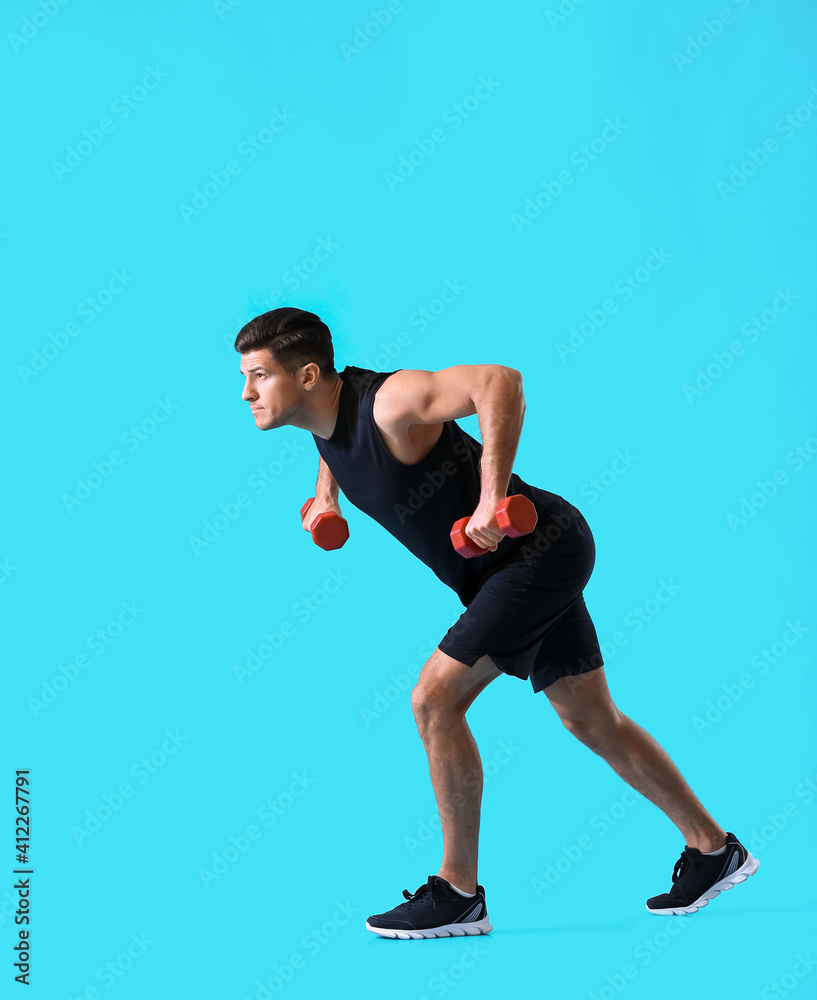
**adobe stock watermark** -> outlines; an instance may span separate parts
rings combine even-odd
[[[726,519],[733,535],[750,522],[767,503],[778,494],[780,488],[791,482],[791,478],[785,468],[778,468],[772,473],[770,478],[754,481],[758,489],[747,496],[741,496],[737,513],[727,512]],[[790,467],[796,474],[808,465],[817,453],[817,437],[810,437],[802,444],[798,444],[784,455],[784,464]]]
[[[545,12],[548,23],[552,30],[556,30],[560,26],[567,21],[569,17],[573,15],[579,7],[583,6],[586,0],[561,0],[555,10],[550,8]]]
[[[340,249],[341,245],[330,235],[317,237],[309,252],[300,259],[289,265],[277,279],[287,288],[275,287],[264,297],[265,308],[257,311],[267,311],[285,305],[290,295],[297,290],[327,261]],[[232,327],[222,333],[222,340],[229,348],[233,349],[238,330],[246,323],[242,316],[236,316]]]
[[[775,667],[811,628],[802,625],[799,618],[794,622],[787,620],[781,637],[759,651],[750,658],[749,663],[752,670],[742,672],[735,682],[721,684],[722,693],[707,701],[701,714],[692,717],[691,723],[699,738],[714,727],[736,704],[742,700],[747,691],[754,687],[758,677],[764,677],[774,665]]]
[[[576,531],[580,522],[574,513],[566,511],[548,511],[539,519],[533,532],[520,538],[522,543],[515,551],[513,556],[527,567],[534,565],[552,549],[553,545],[567,533]],[[445,636],[445,640],[461,643],[467,647],[469,643],[468,638],[476,628],[477,637],[482,635],[484,613],[476,612],[470,604],[463,611],[458,619],[448,630]],[[626,618],[635,631],[644,626],[635,617],[646,613],[643,606],[637,606]],[[671,583],[665,585],[663,579],[657,593],[661,601],[666,600],[662,596],[668,586],[671,590],[675,585]],[[649,608],[658,602],[652,599],[646,603]],[[601,662],[588,669],[603,665]],[[579,664],[583,665],[585,661],[580,659]]]
[[[267,664],[297,632],[297,626],[289,620],[284,620],[274,632],[264,631],[263,641],[255,647],[248,647],[243,664],[234,663],[231,668],[234,676],[241,686]],[[330,570],[326,575],[321,585],[308,594],[303,596],[291,606],[290,614],[302,625],[309,621],[328,601],[331,595],[335,594],[352,578],[338,570]]]
[[[57,665],[57,672],[41,684],[38,697],[30,696],[27,700],[28,707],[35,719],[48,707],[54,704],[69,687],[77,681],[82,671],[88,669],[94,661],[84,652],[80,652],[69,663]],[[103,655],[146,610],[134,600],[120,602],[121,611],[112,619],[86,637],[85,646],[98,657]]]
[[[570,870],[613,828],[622,820],[635,805],[644,800],[635,790],[628,788],[619,798],[608,807],[599,811],[592,816],[588,824],[589,829],[597,835],[595,841],[591,833],[582,833],[573,844],[561,844],[561,853],[552,861],[547,862],[540,871],[539,876],[531,878],[530,883],[536,897],[540,898],[555,887]]]
[[[384,688],[373,693],[368,704],[361,706],[359,710],[362,719],[369,729],[375,720],[383,716],[400,698],[404,693],[412,689],[424,666],[424,662],[430,657],[437,645],[437,639],[430,639],[417,650],[418,660],[397,674],[392,673],[387,677],[388,683]]]
[[[612,973],[605,975],[603,986],[588,993],[589,1000],[614,1000],[626,987],[629,983],[638,977],[641,969],[649,965],[680,935],[683,930],[695,925],[695,921],[690,921],[684,917],[672,916],[663,923],[663,928],[653,935],[644,938],[634,949],[630,960]]]
[[[350,43],[344,40],[340,44],[340,50],[347,64],[364,51],[381,33],[383,29],[391,24],[396,16],[402,13],[405,9],[401,0],[388,0],[384,8],[371,8],[369,12],[371,16],[364,24],[356,26]]]
[[[242,2],[242,0],[212,0],[212,6],[220,21],[223,21],[226,14],[232,13]]]
[[[316,272],[321,263],[325,262],[342,246],[330,236],[318,238],[310,253],[298,261],[290,265],[282,274],[280,279],[290,293],[297,291],[308,278]],[[273,295],[280,290],[274,289]]]
[[[443,126],[437,126],[426,136],[414,140],[413,149],[407,154],[400,154],[395,170],[386,170],[383,175],[390,192],[394,192],[398,186],[403,185],[437,150],[440,145],[449,139],[449,134]],[[484,102],[488,100],[502,84],[494,79],[492,73],[487,76],[479,75],[477,85],[471,94],[446,108],[442,114],[442,121],[450,127],[450,132],[455,132],[481,108]]]
[[[301,951],[293,952],[285,962],[273,964],[271,974],[262,980],[258,979],[254,985],[252,994],[245,992],[240,1000],[270,1000],[295,978],[298,973],[307,967],[309,958],[314,958],[330,941],[334,939],[342,928],[347,926],[352,917],[360,914],[360,909],[352,904],[351,899],[344,902],[336,900],[334,913],[330,918],[312,929],[301,938],[300,945]]]
[[[76,322],[70,319],[62,329],[48,334],[47,341],[42,347],[33,350],[29,364],[16,366],[24,387],[28,385],[33,378],[41,374],[55,358],[70,345],[72,338],[76,338],[84,329]],[[87,296],[77,306],[74,313],[84,321],[87,328],[124,290],[136,278],[124,268],[111,270],[111,278],[92,295]]]
[[[800,801],[800,807],[797,801],[789,799],[780,806],[778,812],[766,812],[765,817],[766,822],[758,828],[752,828],[744,842],[747,849],[756,857],[786,829],[794,819],[798,818],[801,814],[800,810],[802,806],[810,806],[817,798],[817,773],[808,776],[794,787],[793,792],[795,799]]]
[[[537,562],[541,556],[549,552],[553,545],[557,541],[567,532],[576,529],[576,521],[570,512],[548,512],[546,516],[540,518],[533,532],[523,537],[523,541],[515,554],[525,566],[529,566]],[[459,622],[452,628],[451,634],[452,638],[467,634],[472,620],[466,616],[462,631]]]
[[[569,168],[563,168],[554,180],[543,179],[540,183],[542,190],[532,196],[526,197],[522,211],[511,213],[510,220],[517,235],[533,224],[564,192],[566,188],[574,183],[576,176]],[[612,121],[608,116],[599,134],[573,151],[567,160],[581,174],[602,156],[629,126],[617,117]]]
[[[341,244],[335,241],[331,235],[318,237],[309,252],[299,260],[292,263],[280,274],[279,281],[286,287],[286,291],[279,287],[273,288],[267,297],[267,309],[273,309],[285,304],[289,295],[298,290],[335,252],[341,248]],[[226,343],[233,348],[237,332],[230,332],[224,338]]]
[[[133,967],[134,963],[144,955],[150,947],[156,944],[156,940],[148,938],[146,932],[131,933],[128,945],[112,959],[97,968],[95,975],[95,982],[106,989],[113,986]],[[99,1000],[102,995],[98,986],[94,985],[89,985],[81,992],[67,998],[67,1000]]]
[[[474,940],[464,946],[456,959],[445,968],[439,971],[427,981],[426,989],[436,998],[442,998],[465,977],[466,973],[476,965],[480,959],[489,953],[488,949],[484,943]],[[428,995],[422,995],[417,1000],[429,1000]]]
[[[404,525],[433,498],[446,490],[452,478],[462,469],[472,467],[473,455],[464,440],[456,439],[452,447],[453,453],[457,456],[458,462],[446,458],[436,469],[427,469],[421,477],[397,500],[391,505],[400,526]]]
[[[650,246],[644,263],[624,275],[614,283],[612,291],[617,298],[607,297],[598,308],[585,310],[585,319],[578,324],[569,326],[569,334],[565,341],[558,341],[554,346],[562,363],[577,353],[606,323],[609,317],[617,313],[620,305],[629,302],[635,294],[649,282],[652,275],[661,269],[672,254],[664,249],[663,244],[657,248]]]
[[[132,425],[120,435],[119,441],[124,451],[114,448],[101,460],[92,461],[92,471],[81,477],[76,477],[74,486],[71,492],[62,492],[61,497],[62,502],[69,515],[83,505],[114,473],[115,469],[124,465],[129,454],[133,454],[156,433],[160,426],[167,421],[168,417],[179,408],[179,404],[172,403],[169,397],[160,398],[156,396],[154,408],[149,416]]]
[[[614,632],[610,639],[600,643],[600,654],[595,654],[588,659],[582,657],[578,662],[579,666],[585,668],[584,672],[570,675],[564,679],[572,694],[593,679],[593,673],[596,668],[603,666],[605,661],[609,661],[623,648],[628,645],[631,637],[639,634],[683,588],[671,576],[668,581],[661,577],[655,593],[642,604],[634,606],[624,617],[624,623],[629,631],[619,629]]]
[[[306,772],[293,772],[291,781],[287,790],[268,800],[257,809],[256,817],[263,827],[253,823],[237,834],[230,835],[228,844],[219,851],[214,851],[209,863],[210,867],[198,867],[198,874],[204,888],[209,889],[211,884],[219,880],[249,851],[253,844],[259,841],[265,831],[270,828],[293,807],[296,801],[304,795],[306,790],[314,785],[318,779],[309,776]]]
[[[12,918],[11,923],[16,924],[15,918],[18,914],[20,907],[20,894],[13,895],[11,891],[6,890],[0,902],[0,929],[4,926],[7,918]]]
[[[694,384],[684,383],[681,388],[687,402],[691,405],[719,380],[734,364],[736,360],[744,355],[746,350],[744,343],[738,340],[732,340],[726,349],[711,354],[712,360],[704,369],[697,367]],[[785,291],[777,287],[775,297],[770,306],[762,310],[759,315],[754,315],[740,327],[740,332],[750,344],[754,343],[776,323],[780,316],[785,314],[794,302],[799,301],[800,296],[787,286]]]
[[[237,332],[241,329],[247,320],[244,316],[236,315],[227,329],[223,330],[221,337],[224,344],[232,350],[237,336]],[[271,295],[264,298],[264,306],[257,310],[259,313],[276,308],[284,303],[286,299],[285,295],[281,289],[275,289]]]
[[[296,117],[285,108],[276,108],[267,122],[255,133],[248,136],[238,144],[235,155],[241,159],[231,158],[220,168],[210,171],[207,179],[201,186],[193,189],[189,202],[179,202],[177,208],[183,221],[187,226],[193,218],[197,217],[230,185],[234,178],[242,173],[243,167],[255,161],[260,153],[264,152],[279,134],[284,131]]]
[[[746,148],[746,158],[738,164],[732,163],[728,181],[717,180],[716,188],[723,202],[727,201],[729,197],[744,187],[750,178],[756,175],[759,169],[767,164],[770,157],[782,148],[773,134],[767,137],[757,148]],[[774,130],[786,140],[791,139],[806,123],[810,122],[817,107],[817,85],[811,85],[809,93],[809,97],[792,112],[789,112],[775,122]]]
[[[165,738],[159,747],[155,748],[148,756],[143,756],[133,764],[128,773],[136,784],[123,781],[113,793],[104,793],[101,798],[101,802],[92,809],[86,809],[83,822],[72,826],[70,831],[76,843],[80,848],[122,809],[126,801],[133,798],[139,786],[143,786],[154,775],[164,768],[168,761],[190,738],[175,730],[165,730]]]
[[[96,125],[82,130],[82,136],[72,145],[66,145],[64,160],[53,160],[51,166],[57,180],[62,182],[66,175],[71,174],[99,148],[107,137],[116,130],[116,123],[112,118],[102,117]],[[128,91],[120,94],[110,105],[110,111],[120,122],[126,120],[170,74],[157,66],[148,66],[142,80]]]
[[[735,12],[726,6],[721,9],[718,16],[710,19],[704,19],[701,27],[694,36],[688,34],[685,39],[686,44],[682,53],[676,50],[672,54],[672,59],[678,71],[682,72],[704,53],[716,40],[722,36],[727,26],[735,23]],[[744,12],[752,0],[730,0],[737,8],[738,12]]]
[[[610,466],[597,475],[581,485],[578,492],[582,498],[587,500],[589,504],[596,502],[629,471],[633,464],[638,461],[638,457],[631,454],[630,449],[626,448],[623,453],[619,448],[614,453],[615,457]]]
[[[439,810],[426,819],[419,822],[413,836],[407,834],[403,839],[410,856],[414,856],[417,851],[435,838],[436,834],[442,830],[442,823]],[[490,782],[523,748],[516,746],[510,738],[499,742],[497,749],[488,761],[483,761],[484,784]],[[454,812],[465,805],[469,800],[462,792],[458,791],[451,797],[449,805]],[[469,776],[461,783],[469,788],[477,783],[477,779]]]
[[[780,1000],[788,995],[800,985],[802,980],[809,976],[817,964],[817,960],[809,950],[804,954],[800,952],[796,953],[792,965],[778,978],[767,983],[760,991],[760,1000]]]
[[[39,0],[38,7],[31,16],[27,16],[22,19],[19,31],[7,33],[7,38],[12,47],[12,51],[16,53],[23,47],[28,45],[61,11],[61,9],[71,0]]]
[[[443,315],[449,306],[455,302],[468,287],[457,278],[446,278],[438,294],[411,313],[408,318],[408,326],[412,327],[417,333],[422,334]],[[367,358],[359,366],[371,370],[389,370],[389,366],[402,354],[405,349],[415,343],[411,333],[401,330],[392,341],[381,341],[379,345],[380,351],[373,359]]]
[[[9,557],[5,557],[0,563],[0,584],[6,583],[10,578],[13,573],[19,570],[18,566],[11,563]]]
[[[188,542],[194,555],[198,557],[202,551],[207,549],[235,523],[243,511],[251,507],[254,497],[243,489],[225,503],[219,503],[216,513],[202,522],[200,534],[188,536]],[[307,450],[305,445],[294,439],[285,444],[276,457],[250,474],[246,483],[248,489],[257,497],[261,495],[282,476],[289,467]]]

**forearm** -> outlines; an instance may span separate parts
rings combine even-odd
[[[518,446],[526,407],[521,374],[514,369],[498,366],[486,379],[474,397],[483,443],[481,466],[481,502],[498,502],[506,496],[506,492]]]
[[[319,471],[315,491],[316,500],[321,503],[338,503],[339,491],[338,485],[328,466],[321,456],[319,466]]]

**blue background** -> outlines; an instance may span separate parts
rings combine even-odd
[[[2,977],[13,995],[13,773],[27,767],[32,777],[32,998],[194,996],[494,997],[507,989],[574,998],[718,996],[817,997],[817,970],[795,964],[817,940],[812,854],[817,824],[814,718],[814,516],[817,422],[813,400],[814,326],[815,6],[807,3],[597,3],[437,4],[386,4],[14,1],[3,11],[5,132],[11,139],[0,247],[7,290],[2,400],[7,472],[1,596],[4,616]],[[586,592],[616,704],[660,741],[717,821],[742,839],[762,864],[756,876],[690,918],[649,915],[644,899],[666,889],[684,840],[669,820],[561,727],[546,698],[510,676],[492,683],[468,714],[486,769],[480,868],[495,931],[487,937],[404,944],[375,938],[362,923],[437,872],[442,851],[433,792],[409,706],[410,679],[462,609],[455,595],[375,523],[346,503],[352,539],[341,551],[324,553],[301,531],[298,510],[313,489],[318,460],[310,435],[290,427],[261,436],[247,410],[232,339],[250,317],[282,303],[318,312],[334,333],[337,363],[388,370],[499,362],[524,372],[527,412],[514,471],[578,505],[594,530],[598,562]],[[242,685],[233,670],[260,649],[268,658]],[[668,579],[681,588],[665,605],[650,600]],[[464,290],[441,310],[438,297],[448,280]],[[272,656],[262,643],[283,626],[288,633]],[[216,879],[201,877],[224,854],[233,859]],[[665,259],[657,270],[643,270],[654,247]],[[573,862],[580,837],[593,843]]]

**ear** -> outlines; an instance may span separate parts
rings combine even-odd
[[[302,387],[308,391],[314,390],[320,379],[320,366],[314,362],[310,362],[300,368],[298,374]]]

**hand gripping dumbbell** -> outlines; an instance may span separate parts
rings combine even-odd
[[[531,533],[536,526],[538,518],[534,504],[523,495],[517,494],[502,500],[496,511],[496,519],[500,530],[508,537],[518,537]],[[463,517],[453,524],[450,536],[455,549],[466,559],[482,555],[491,550],[479,546],[465,534],[465,528],[471,517]]]
[[[315,543],[327,551],[342,547],[349,537],[348,525],[345,519],[331,511],[318,514],[307,526]],[[309,507],[314,501],[314,497],[307,500],[301,508],[301,520],[303,521]]]

